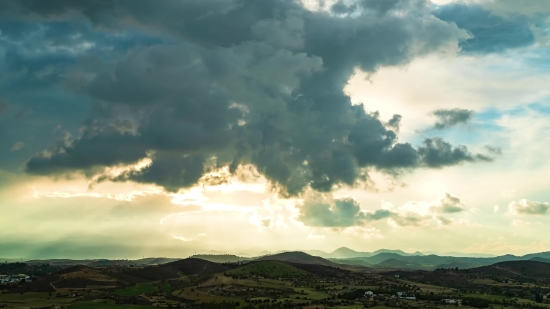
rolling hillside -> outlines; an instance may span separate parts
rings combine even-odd
[[[429,268],[421,264],[416,263],[407,261],[400,260],[392,258],[384,261],[373,266],[373,267],[378,268],[384,268],[405,269],[419,269],[417,270]]]
[[[380,249],[373,252],[366,252],[356,251],[346,247],[340,247],[334,251],[329,253],[317,250],[306,251],[307,253],[325,258],[336,259],[345,259],[365,257],[369,257],[374,256],[381,253],[395,253],[402,256],[421,255],[425,255],[420,252],[416,252],[412,254],[407,253],[401,250]]]
[[[330,266],[338,266],[338,264],[317,256],[313,256],[303,252],[298,251],[296,252],[286,252],[273,255],[264,256],[257,259],[255,261],[275,260],[303,264],[312,264]]]
[[[286,263],[281,261],[269,260],[263,261],[256,261],[248,263],[246,265],[224,272],[226,274],[232,276],[248,275],[252,275],[261,276],[266,278],[289,277],[298,277],[308,275],[308,272],[304,271]]]
[[[518,278],[525,277],[537,279],[550,279],[550,263],[529,260],[527,261],[512,261],[502,262],[491,265],[473,269],[471,270],[477,273],[493,276],[499,278]]]
[[[204,254],[206,255],[194,255],[189,258],[195,258],[217,263],[232,263],[239,262],[248,261],[252,260],[252,258],[248,258],[235,255],[224,254],[220,255],[208,254]]]
[[[347,259],[330,259],[331,261],[342,264],[368,266],[366,267],[387,268],[391,265],[395,268],[404,269],[420,269],[431,270],[441,268],[457,268],[464,269],[473,268],[491,265],[497,263],[508,261],[521,261],[530,260],[544,262],[550,261],[546,257],[550,254],[547,252],[541,252],[543,253],[531,254],[523,256],[505,255],[487,258],[475,257],[455,257],[449,256],[427,255],[423,256],[419,255],[413,255],[405,256],[394,253],[382,253],[368,257],[362,257]],[[390,260],[387,264],[383,262]]]

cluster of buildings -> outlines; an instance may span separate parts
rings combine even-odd
[[[401,299],[416,300],[416,296],[413,294],[409,294],[405,292],[397,292],[397,298]]]
[[[8,284],[24,282],[29,283],[27,282],[32,282],[32,278],[30,276],[23,274],[16,274],[14,275],[0,275],[0,284],[5,285],[3,284]]]
[[[459,306],[462,302],[462,299],[442,299],[442,302],[445,304],[459,304]]]
[[[405,292],[397,292],[395,297],[399,298],[400,299],[416,300],[416,296],[413,294],[409,294]],[[363,296],[363,297],[367,298],[371,298],[375,296],[374,292],[370,291],[366,291]]]

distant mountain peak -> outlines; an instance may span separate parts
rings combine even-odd
[[[345,247],[339,247],[339,248],[333,251],[332,253],[337,253],[335,252],[344,253],[358,253],[358,252],[349,248]]]

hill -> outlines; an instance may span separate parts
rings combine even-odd
[[[365,257],[369,257],[374,256],[381,253],[395,253],[402,256],[421,255],[425,255],[418,251],[412,254],[407,253],[401,250],[380,249],[373,252],[366,252],[356,251],[346,247],[341,247],[329,253],[317,250],[313,250],[307,251],[307,253],[325,258],[336,259],[345,259]]]
[[[386,268],[388,264],[380,264],[387,260],[397,260],[402,262],[400,263],[393,261],[390,264],[396,266],[402,263],[401,269],[421,269],[432,270],[440,268],[455,268],[466,269],[486,266],[501,262],[510,261],[517,261],[530,260],[544,262],[550,261],[547,257],[550,253],[545,252],[521,256],[509,255],[504,255],[500,256],[483,258],[479,257],[462,257],[429,255],[417,255],[417,254],[406,256],[393,252],[385,252],[371,256],[346,259],[330,259],[331,261],[342,264],[355,265],[360,265],[370,267]],[[412,268],[415,264],[419,268]]]
[[[35,265],[24,263],[17,262],[15,263],[0,263],[0,274],[24,274],[32,276],[41,276],[56,272],[61,268],[47,264],[33,264]]]
[[[373,267],[378,268],[386,268],[405,269],[423,269],[428,268],[424,266],[424,265],[412,262],[404,261],[391,258],[384,261],[373,266]]]
[[[481,274],[498,278],[531,278],[540,280],[541,279],[550,279],[550,263],[536,261],[530,260],[525,261],[512,261],[502,262],[487,266],[472,269],[471,271]]]
[[[203,255],[194,255],[189,258],[195,258],[204,260],[217,263],[233,263],[252,260],[253,259],[234,255],[224,254],[222,255],[207,254]]]
[[[54,292],[56,288],[86,288],[90,286],[109,288],[125,288],[136,284],[167,280],[180,278],[182,275],[191,278],[195,281],[201,281],[209,278],[214,274],[231,269],[226,266],[208,261],[194,258],[189,258],[160,265],[143,266],[133,267],[118,266],[98,267],[91,267],[84,265],[78,265],[65,268],[45,276],[34,282],[21,286],[9,292],[17,293],[22,292]]]
[[[180,260],[176,258],[154,258],[146,258],[134,260],[130,260],[124,259],[120,260],[98,259],[86,259],[82,260],[64,259],[29,260],[24,263],[35,265],[36,264],[42,265],[47,264],[54,266],[58,266],[65,267],[77,265],[84,265],[92,267],[101,266],[136,266],[151,265],[162,264]]]
[[[370,252],[361,252],[355,251],[346,247],[341,247],[326,255],[326,257],[335,258],[352,258],[359,257],[370,256]]]
[[[354,272],[347,269],[339,267],[329,266],[314,264],[306,264],[286,262],[286,263],[291,265],[296,268],[300,269],[309,273],[317,275],[323,277],[332,277],[330,278],[339,277],[344,277],[348,276]]]
[[[263,261],[256,261],[248,263],[245,265],[225,272],[223,273],[229,276],[238,276],[247,275],[260,276],[266,278],[277,278],[282,277],[286,278],[293,277],[302,277],[308,275],[308,272],[304,271],[286,263],[281,261],[271,260],[267,260]]]
[[[127,281],[122,281],[108,272],[102,271],[101,269],[93,268],[82,265],[76,265],[45,276],[35,281],[17,287],[8,291],[11,293],[36,292],[55,292],[57,288],[85,288],[89,286],[94,286],[107,288],[124,287],[134,284]]]
[[[201,275],[207,276],[222,272],[231,269],[228,267],[220,264],[205,260],[196,258],[188,258],[157,266],[157,269],[160,269],[168,271],[175,271],[183,274],[188,276]]]
[[[535,257],[530,259],[532,261],[534,261],[548,263],[550,263],[550,259],[546,258],[539,257]]]
[[[313,256],[303,252],[298,251],[296,252],[287,252],[271,255],[264,256],[257,259],[255,261],[275,260],[301,264],[312,264],[330,266],[337,266],[338,264],[317,256]]]

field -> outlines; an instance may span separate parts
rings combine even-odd
[[[0,294],[0,309],[3,304],[9,308],[26,308],[30,307],[33,308],[37,308],[49,306],[53,304],[61,306],[62,305],[67,305],[74,301],[74,298],[64,298],[49,296],[49,293],[27,293],[23,294]]]
[[[158,292],[158,289],[159,290],[157,286],[152,284],[147,284],[143,283],[145,284],[137,284],[134,286],[122,289],[115,290],[115,294],[122,296],[135,296],[144,294],[148,294]]]
[[[95,309],[99,308],[106,309],[137,309],[156,308],[153,306],[131,305],[119,305],[110,300],[97,300],[99,301],[83,302],[75,302],[69,305],[68,309]]]

